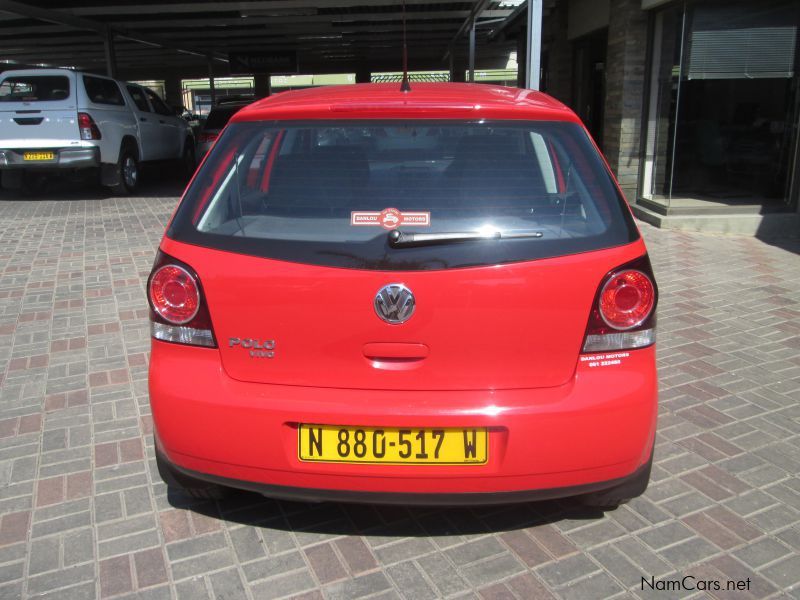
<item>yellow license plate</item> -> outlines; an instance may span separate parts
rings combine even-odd
[[[55,156],[54,152],[23,152],[23,159],[26,161],[44,161],[53,160]]]
[[[442,428],[438,429],[355,427],[307,424],[300,424],[298,428],[298,456],[301,461],[337,463],[404,464],[439,464],[443,465],[466,464],[486,464],[488,457],[488,437],[486,428]]]

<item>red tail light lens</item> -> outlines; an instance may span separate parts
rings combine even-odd
[[[99,129],[91,116],[87,113],[82,113],[78,113],[78,121],[80,132],[80,136],[82,140],[98,140],[102,139]]]
[[[153,275],[150,282],[150,297],[154,310],[166,320],[173,324],[184,324],[192,320],[198,311],[200,300],[198,287],[192,276],[183,268],[173,265],[167,265],[158,269]]]
[[[159,251],[148,282],[148,296],[150,303],[151,334],[153,338],[168,342],[207,347],[216,347],[216,343],[207,304],[204,300],[202,285],[195,271],[189,266]]]
[[[599,305],[600,314],[604,322],[611,327],[617,330],[623,331],[631,329],[643,323],[651,313],[655,302],[655,290],[652,282],[646,274],[635,270],[627,270],[615,274],[605,283],[600,294]]]
[[[658,298],[658,293],[648,256],[644,256],[620,266],[606,275],[600,284],[592,307],[584,341],[582,352],[587,353],[640,348],[652,345],[655,341],[655,331],[656,323],[655,310]]]

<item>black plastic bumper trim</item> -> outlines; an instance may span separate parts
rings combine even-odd
[[[635,479],[649,469],[649,464],[645,464],[627,477],[575,486],[520,491],[465,493],[432,493],[376,492],[293,487],[245,481],[198,472],[175,465],[156,449],[161,461],[180,474],[202,481],[237,489],[255,492],[274,499],[307,502],[338,502],[368,504],[412,505],[421,506],[474,506],[517,503],[555,499],[582,495],[619,486]]]

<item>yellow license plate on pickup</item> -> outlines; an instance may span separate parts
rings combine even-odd
[[[55,156],[55,152],[49,151],[51,152],[24,152],[23,157],[24,161],[47,161],[54,160]]]
[[[488,437],[486,428],[442,428],[436,429],[356,427],[307,424],[300,424],[298,428],[298,456],[301,461],[337,463],[399,464],[481,465],[488,461]]]

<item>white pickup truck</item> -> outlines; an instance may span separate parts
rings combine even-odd
[[[73,172],[90,168],[99,173],[100,182],[122,196],[133,193],[139,181],[139,163],[146,161],[179,160],[186,173],[191,174],[195,164],[194,140],[188,123],[148,88],[100,76],[63,69],[8,70],[0,74],[0,175],[3,187],[34,189],[53,172]]]

